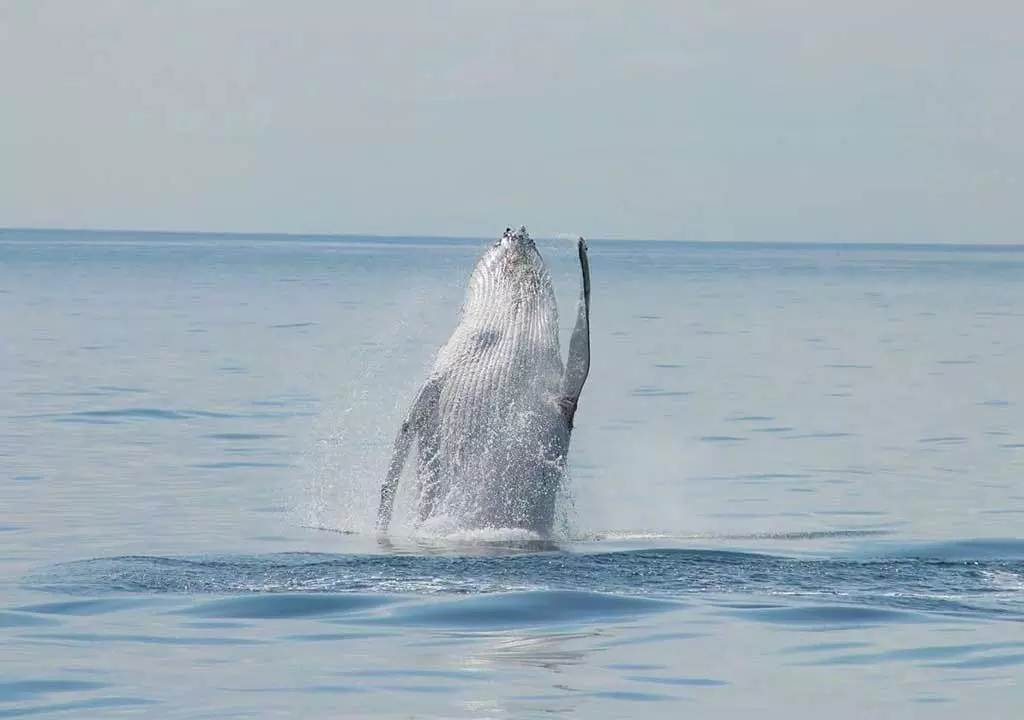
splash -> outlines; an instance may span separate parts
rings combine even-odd
[[[557,400],[562,373],[557,305],[543,261],[522,253],[514,242],[507,253],[490,250],[478,263],[464,301],[461,321],[447,344],[427,342],[436,327],[452,320],[424,295],[403,303],[401,321],[374,339],[375,354],[363,353],[334,409],[321,417],[317,443],[303,462],[308,481],[298,519],[304,525],[345,532],[371,532],[396,428],[402,425],[403,399],[414,394],[416,379],[424,377],[424,349],[441,347],[436,360],[448,369],[438,402],[445,421],[435,440],[419,435],[419,442],[435,441],[441,487],[427,524],[416,507],[414,471],[407,468],[399,480],[390,532],[406,536],[456,536],[470,526],[500,541],[517,527],[545,528],[545,535],[571,538],[575,501],[561,446],[569,441]],[[401,392],[396,393],[396,382],[381,367],[402,369]],[[482,336],[496,337],[494,346],[480,345]],[[381,398],[390,398],[390,408],[384,417]],[[467,364],[464,346],[475,348]],[[501,271],[491,265],[512,263]],[[446,353],[458,356],[446,364]],[[426,322],[427,314],[436,317],[433,324]]]
[[[432,283],[424,278],[393,296],[372,304],[397,307],[397,312],[384,315],[367,301],[364,327],[341,327],[337,331],[355,338],[332,366],[332,383],[340,389],[310,427],[311,444],[299,459],[300,481],[293,504],[293,520],[299,525],[341,532],[372,533],[383,473],[386,467],[395,428],[430,359],[430,349],[444,333],[444,326],[435,319],[451,312],[458,302],[458,291],[447,284]],[[396,516],[405,516],[408,502],[403,498]]]

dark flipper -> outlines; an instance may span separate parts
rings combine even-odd
[[[413,442],[422,435],[425,422],[434,414],[432,410],[436,405],[441,384],[434,378],[424,384],[413,403],[407,418],[403,423],[396,437],[391,461],[381,488],[381,497],[377,517],[377,530],[381,533],[386,532],[391,520],[398,484]]]
[[[580,395],[589,373],[590,365],[590,329],[589,325],[590,305],[590,274],[586,240],[581,237],[578,241],[578,252],[582,275],[582,284],[575,326],[570,340],[561,397],[559,403],[566,421],[571,429]]]

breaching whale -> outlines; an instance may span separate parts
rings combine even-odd
[[[522,226],[517,232],[510,229],[481,257],[470,277],[458,325],[437,356],[395,439],[393,454],[382,486],[377,521],[378,532],[386,532],[391,519],[399,480],[413,444],[417,445],[416,521],[420,524],[438,517],[451,529],[516,528],[546,537],[552,532],[558,491],[566,472],[566,461],[577,404],[590,369],[590,275],[586,241],[582,237],[576,242],[583,283],[565,365],[561,360],[557,306],[550,276],[534,241]]]

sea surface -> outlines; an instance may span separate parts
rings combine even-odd
[[[566,528],[548,544],[501,532],[419,538],[411,528],[406,491],[390,538],[376,537],[372,518],[395,431],[435,352],[454,327],[467,277],[489,240],[208,235],[0,230],[0,717],[191,718],[291,717],[476,718],[1018,718],[1024,701],[1024,247],[870,246],[591,241],[593,362],[573,434]],[[539,241],[558,288],[565,345],[579,288],[572,238]]]

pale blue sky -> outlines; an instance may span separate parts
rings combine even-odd
[[[736,2],[725,0],[572,1],[399,0],[261,2],[257,0],[0,0],[0,226],[493,236],[509,224],[526,223],[534,234],[583,233],[593,237],[774,241],[1024,242],[1024,4],[1007,0]]]

